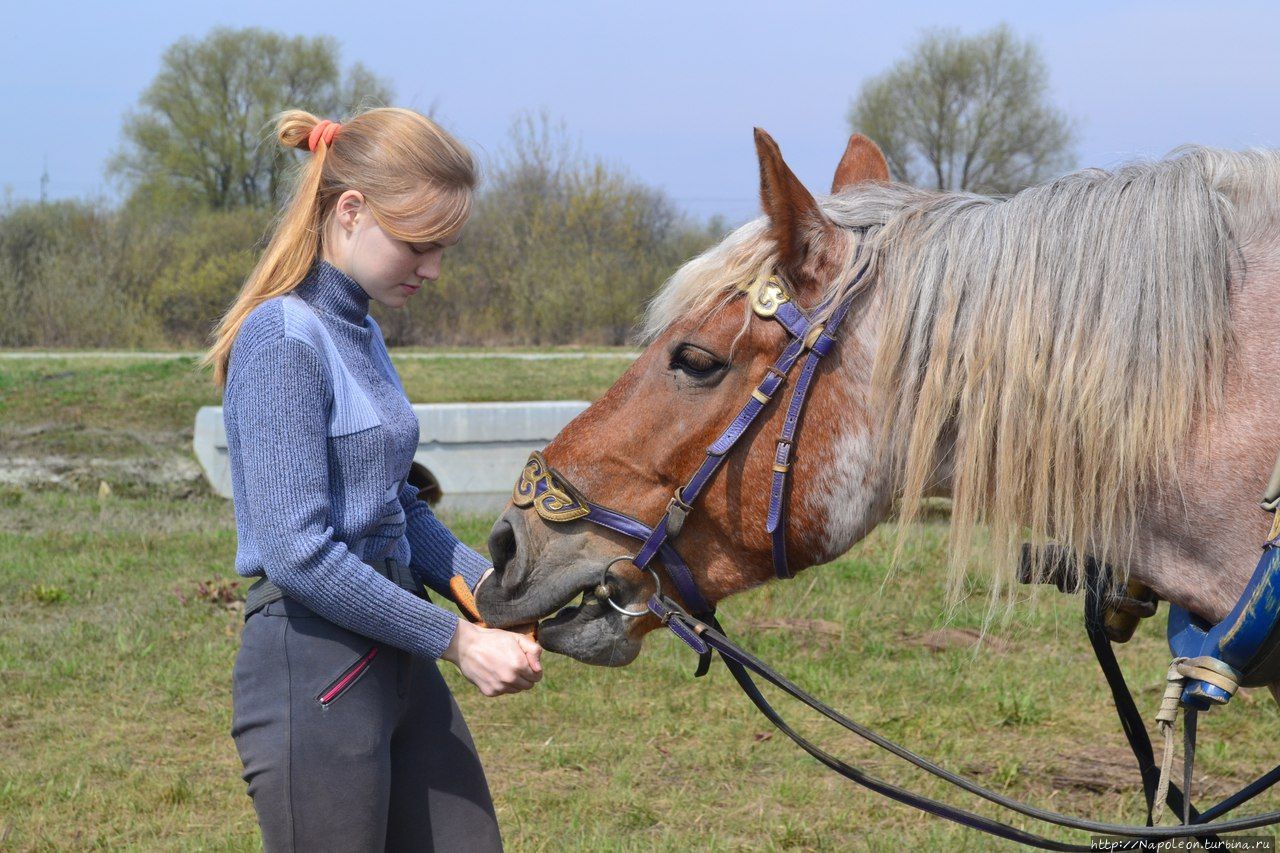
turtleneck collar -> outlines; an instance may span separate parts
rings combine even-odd
[[[356,281],[326,260],[318,259],[297,289],[297,293],[311,305],[355,326],[365,327],[364,319],[368,312],[370,297]]]

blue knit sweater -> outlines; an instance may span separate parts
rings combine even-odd
[[[375,321],[367,315],[370,298],[357,282],[324,260],[317,262],[295,292],[263,302],[248,315],[231,350],[223,406],[238,538],[236,571],[245,578],[264,574],[286,594],[337,625],[416,654],[439,658],[454,634],[459,617],[402,589],[364,563],[390,557],[410,567],[419,579],[443,594],[452,575],[461,574],[473,588],[489,562],[456,539],[405,481],[419,440],[418,425]]]

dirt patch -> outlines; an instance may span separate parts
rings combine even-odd
[[[1051,786],[1054,790],[1083,791],[1098,793],[1117,793],[1128,792],[1142,786],[1135,759],[1127,751],[1122,752],[1107,748],[1085,746],[1075,752],[1061,756],[1051,767],[1045,768]],[[1181,784],[1180,768],[1177,778]]]
[[[740,623],[745,630],[761,631],[778,630],[805,639],[823,648],[829,647],[840,641],[844,635],[845,627],[839,623],[830,620],[795,618],[745,618]]]
[[[969,628],[941,628],[917,635],[907,634],[902,635],[903,642],[909,645],[921,647],[933,652],[940,652],[956,649],[973,649],[979,646],[985,651],[1000,653],[1008,652],[1012,646],[1008,640],[988,634],[984,638],[978,630]]]
[[[114,458],[52,455],[40,456],[20,456],[6,455],[0,458],[0,486],[19,489],[42,490],[98,490],[105,481],[114,492],[130,496],[151,496],[184,497],[207,492],[209,488],[201,468],[194,458],[174,453],[157,453],[146,457]]]
[[[1019,767],[1018,776],[1029,781],[1037,788],[1041,787],[1061,795],[1059,810],[1068,811],[1089,807],[1092,795],[1130,794],[1141,791],[1141,780],[1136,761],[1127,746],[1121,743],[1079,745],[1068,751],[1030,757]],[[1193,787],[1195,801],[1207,803],[1215,801],[1238,789],[1248,780],[1230,775],[1196,772]],[[964,774],[983,781],[999,780],[1000,769],[990,762],[970,761],[961,765],[960,769]],[[1172,778],[1180,787],[1182,783],[1182,765],[1180,757],[1174,760]]]
[[[1142,789],[1136,762],[1127,747],[1084,746],[1072,753],[1060,756],[1043,769],[1055,790],[1103,793],[1131,792]],[[1212,802],[1238,789],[1249,780],[1226,774],[1201,772],[1202,762],[1196,762],[1193,785],[1193,800],[1202,803]],[[1181,755],[1175,755],[1171,777],[1181,787],[1183,778]],[[1156,744],[1158,759],[1160,747]]]
[[[844,626],[833,621],[818,619],[788,618],[758,618],[743,620],[744,626],[758,630],[785,630],[803,633],[815,633],[830,636],[838,637],[843,634]]]

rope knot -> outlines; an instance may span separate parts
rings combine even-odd
[[[1167,726],[1171,728],[1175,723],[1181,703],[1181,696],[1185,686],[1186,676],[1182,671],[1181,667],[1188,659],[1179,657],[1171,660],[1166,677],[1166,687],[1159,710],[1156,715],[1155,719],[1162,731]]]
[[[1229,697],[1234,695],[1239,686],[1240,673],[1223,661],[1207,656],[1200,656],[1192,659],[1181,658],[1175,660],[1177,671],[1185,679],[1202,681],[1223,690]]]

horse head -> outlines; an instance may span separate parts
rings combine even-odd
[[[678,270],[649,307],[646,348],[623,376],[597,401],[564,428],[534,465],[534,475],[551,478],[560,503],[572,505],[574,494],[652,525],[663,515],[676,492],[706,458],[707,448],[734,418],[789,341],[788,331],[752,308],[769,285],[805,312],[818,312],[829,302],[833,283],[850,280],[869,257],[859,252],[864,233],[836,225],[786,164],[772,137],[755,131],[764,214]],[[549,649],[593,664],[625,665],[638,655],[642,636],[660,624],[654,616],[627,616],[621,610],[639,612],[665,571],[642,572],[621,556],[636,554],[637,541],[568,514],[558,516],[516,503],[499,518],[488,541],[496,570],[476,599],[487,623],[504,627],[540,619],[539,640]],[[784,554],[792,571],[833,559],[873,528],[887,512],[890,492],[887,473],[874,452],[877,424],[869,415],[877,301],[873,287],[856,296],[830,353],[818,365],[791,453]],[[751,425],[704,488],[672,544],[689,566],[699,591],[711,603],[774,577],[771,536],[765,531],[777,439],[786,414],[785,385]],[[890,178],[884,156],[869,138],[853,135],[835,173],[832,196],[859,193]]]

